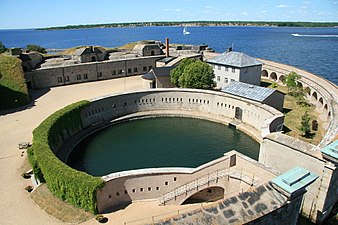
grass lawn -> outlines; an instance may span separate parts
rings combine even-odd
[[[14,108],[22,106],[28,104],[30,100],[27,87],[25,83],[24,75],[23,70],[21,64],[21,60],[11,56],[3,55],[5,54],[0,54],[0,97],[1,95],[0,102],[0,110]]]
[[[68,223],[80,223],[94,218],[94,215],[79,208],[77,208],[69,204],[54,196],[48,189],[47,184],[43,184],[31,193],[31,197],[38,206],[52,216],[57,219],[63,222]]]
[[[325,131],[322,127],[323,120],[322,122],[319,117],[319,113],[315,111],[315,106],[303,106],[297,104],[297,99],[290,95],[285,95],[284,108],[283,112],[285,116],[283,133],[296,138],[312,144],[317,145],[322,139],[325,133]],[[311,130],[310,136],[306,137],[302,136],[302,135],[298,128],[301,124],[301,118],[307,110],[311,119],[310,122],[310,128],[313,120],[318,120],[318,131]],[[272,88],[272,86],[277,86],[273,88],[284,93],[287,93],[287,88],[284,86],[276,84],[273,85],[271,81],[267,80],[262,80],[262,86]]]

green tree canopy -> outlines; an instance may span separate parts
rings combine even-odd
[[[310,129],[310,117],[307,112],[307,110],[302,117],[301,120],[301,127],[300,125],[299,129],[302,133],[304,136],[308,136],[311,130]]]
[[[41,53],[47,53],[46,49],[40,46],[32,44],[28,44],[26,47],[27,50],[29,51],[33,51]]]
[[[209,89],[211,89],[215,86],[214,77],[214,72],[211,66],[208,64],[204,62],[200,61],[196,61],[192,63],[191,63],[185,67],[183,74],[180,76],[179,81],[180,86],[184,88]]]
[[[0,54],[5,52],[6,50],[7,52],[7,48],[3,45],[1,41],[0,42]]]
[[[170,75],[171,81],[171,83],[178,87],[180,87],[179,80],[179,78],[183,73],[186,66],[196,61],[194,59],[186,58],[184,59],[183,59],[177,67],[171,71]]]
[[[197,61],[193,59],[183,59],[179,66],[174,69],[171,73],[171,82],[175,85],[179,87],[188,88],[207,89],[211,89],[215,86],[214,77],[214,73],[212,67],[206,63],[201,61]]]
[[[296,91],[298,86],[297,84],[297,80],[300,79],[300,75],[299,75],[295,72],[291,72],[291,73],[287,75],[284,82],[287,87],[289,92],[291,92]]]

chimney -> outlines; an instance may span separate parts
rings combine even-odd
[[[166,45],[165,43],[166,47],[166,57],[169,57],[169,38],[166,38]]]

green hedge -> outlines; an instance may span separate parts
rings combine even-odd
[[[50,191],[60,198],[76,206],[84,209],[93,213],[97,213],[96,190],[104,186],[104,182],[101,178],[92,176],[80,171],[73,169],[58,159],[54,153],[66,139],[82,129],[82,121],[80,115],[81,110],[90,104],[88,101],[80,101],[64,108],[54,113],[41,123],[33,132],[33,144],[28,152],[29,160],[32,166],[35,175],[41,180],[46,182]]]

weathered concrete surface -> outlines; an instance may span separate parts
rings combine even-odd
[[[197,225],[215,225],[224,224],[228,225],[235,224],[278,224],[274,222],[280,221],[280,224],[288,224],[289,218],[291,216],[297,215],[297,210],[287,212],[286,214],[282,207],[288,206],[290,210],[292,205],[296,203],[295,208],[299,207],[298,201],[288,204],[287,202],[288,198],[272,187],[270,183],[266,183],[252,190],[219,202],[217,204],[203,208],[166,220],[156,223],[158,225],[170,225],[168,224],[177,225],[175,224],[184,225],[192,224]],[[265,216],[266,223],[262,223],[262,221],[258,221],[257,219],[274,211],[280,208],[281,212],[275,212],[275,216]]]

